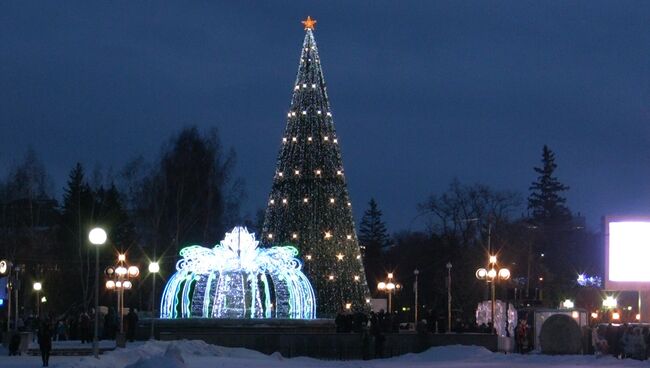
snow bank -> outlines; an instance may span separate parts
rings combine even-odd
[[[156,341],[130,344],[128,348],[115,350],[102,355],[100,361],[91,357],[77,358],[64,358],[65,362],[60,360],[56,367],[93,368],[203,368],[207,367],[238,368],[294,368],[317,367],[344,368],[389,368],[398,367],[427,368],[510,367],[533,368],[554,367],[558,368],[593,367],[601,368],[610,367],[649,367],[649,363],[630,360],[617,360],[610,356],[598,358],[592,355],[577,355],[555,356],[532,354],[528,355],[493,353],[482,347],[470,346],[455,346],[435,347],[419,354],[410,354],[389,359],[366,361],[326,361],[309,358],[285,358],[277,353],[268,355],[242,348],[228,348],[208,344],[202,341],[179,340],[166,342]],[[5,368],[0,358],[0,367]],[[55,356],[53,362],[59,360]]]
[[[180,349],[176,344],[170,344],[163,355],[150,357],[146,358],[142,356],[139,360],[132,364],[127,365],[125,368],[187,368]]]
[[[201,357],[216,357],[255,360],[276,360],[284,359],[278,354],[269,356],[256,351],[240,348],[231,348],[211,345],[199,340],[179,340],[177,341],[150,341],[143,343],[132,343],[126,348],[104,353],[98,361],[92,357],[85,357],[72,364],[72,368],[84,368],[88,367],[101,368],[186,368],[185,358],[194,356]]]

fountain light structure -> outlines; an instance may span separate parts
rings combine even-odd
[[[235,227],[232,231],[225,234],[225,238],[213,248],[195,245],[184,248],[180,251],[181,258],[176,265],[177,270],[168,281],[162,295],[160,317],[165,319],[186,318],[226,318],[230,319],[259,318],[310,319],[316,318],[316,302],[313,289],[309,281],[302,271],[302,262],[297,258],[298,252],[296,248],[290,245],[261,248],[253,233],[249,233],[245,227]]]

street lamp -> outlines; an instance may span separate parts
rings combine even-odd
[[[393,283],[393,273],[388,273],[387,276],[388,280],[377,283],[377,289],[384,292],[388,293],[388,314],[392,313],[392,295],[395,289],[400,289],[401,285]]]
[[[155,299],[156,279],[156,275],[160,270],[159,263],[154,261],[149,264],[148,269],[152,277],[152,291],[151,306],[152,310],[150,340],[155,339],[154,330],[154,322],[156,317],[155,312],[156,311],[155,304],[156,306]]]
[[[415,283],[414,287],[415,295],[415,305],[414,316],[415,322],[414,327],[417,327],[418,319],[418,279],[419,271],[417,268],[413,271],[415,278]]]
[[[99,359],[98,337],[99,315],[99,246],[104,245],[107,239],[107,234],[104,229],[98,227],[92,229],[89,233],[88,237],[91,244],[95,245],[95,258],[96,262],[95,267],[95,309],[93,346],[94,358]]]
[[[33,290],[36,291],[37,295],[36,297],[37,301],[36,306],[37,304],[37,308],[36,313],[37,318],[40,318],[40,302],[41,304],[40,297],[40,292],[42,289],[42,283],[38,282],[34,282],[33,285]]]
[[[510,279],[510,270],[506,268],[498,268],[497,263],[497,255],[489,255],[488,269],[482,268],[477,269],[475,274],[477,279],[485,281],[490,284],[491,290],[491,318],[492,328],[495,329],[494,321],[495,311],[496,296],[495,295],[495,286],[496,282],[500,280],[504,281]],[[508,318],[506,314],[506,324]]]
[[[446,263],[446,267],[448,271],[447,285],[447,289],[448,293],[447,292],[448,316],[448,327],[447,332],[451,332],[451,279],[451,272],[452,266],[451,262]]]
[[[105,274],[109,279],[107,280],[105,285],[107,290],[113,290],[117,292],[117,305],[119,316],[119,330],[121,336],[124,332],[123,314],[124,304],[124,290],[130,290],[133,286],[131,279],[138,277],[140,272],[139,268],[136,266],[129,266],[126,262],[126,254],[118,254],[118,262],[115,266],[110,266],[105,269]]]

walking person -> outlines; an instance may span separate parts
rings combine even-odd
[[[82,312],[79,318],[79,324],[78,322],[80,339],[82,344],[91,342],[90,331],[90,318],[88,314],[84,311],[85,312]]]
[[[38,341],[39,347],[41,354],[42,359],[43,367],[49,367],[49,358],[52,347],[52,331],[49,322],[44,321],[41,326],[38,333]]]
[[[137,313],[134,308],[130,308],[130,310],[126,317],[127,329],[127,337],[128,341],[133,342],[135,338],[135,334],[137,326],[137,324],[139,319]]]

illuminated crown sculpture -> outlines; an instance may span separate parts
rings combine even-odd
[[[182,259],[177,262],[177,272],[171,276],[162,295],[161,306],[161,318],[274,318],[315,319],[316,311],[314,292],[311,285],[301,269],[303,264],[296,258],[298,251],[294,246],[278,246],[270,248],[259,248],[255,236],[244,227],[235,227],[218,245],[211,249],[195,245],[184,248],[180,252]]]

